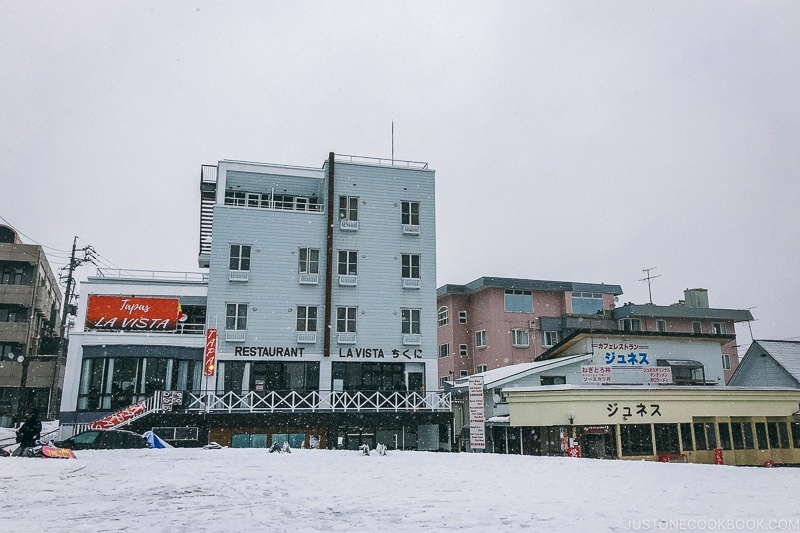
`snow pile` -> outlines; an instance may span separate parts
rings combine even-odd
[[[708,529],[724,520],[761,520],[767,530],[768,520],[798,521],[797,495],[800,484],[800,469],[782,468],[773,469],[480,454],[459,454],[393,451],[366,459],[360,451],[295,450],[290,454],[269,453],[266,449],[222,449],[214,450],[195,449],[79,451],[77,460],[0,458],[0,485],[6,497],[0,500],[0,522],[3,533],[38,531],[255,531],[467,531],[474,532],[518,530],[586,532],[652,529],[667,531],[671,520],[679,530]],[[666,521],[656,528],[654,520]]]

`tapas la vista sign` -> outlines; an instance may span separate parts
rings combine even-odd
[[[151,331],[176,331],[180,312],[179,300],[175,298],[161,298],[126,296],[90,295],[88,297],[85,327],[89,330],[115,330],[132,331],[136,330]]]

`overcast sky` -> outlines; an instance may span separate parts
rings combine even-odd
[[[320,167],[330,152],[390,158],[393,120],[395,158],[429,162],[437,177],[437,284],[462,284],[484,276],[621,284],[621,303],[649,301],[644,269],[653,267],[652,302],[666,306],[682,299],[684,288],[708,288],[711,307],[752,309],[754,338],[800,339],[797,317],[800,286],[798,202],[800,198],[800,2],[169,2],[0,2],[0,215],[25,235],[24,240],[45,245],[55,269],[63,265],[75,234],[80,246],[93,245],[104,264],[131,269],[197,271],[200,165],[231,159]],[[738,326],[740,344],[749,345],[749,330]]]

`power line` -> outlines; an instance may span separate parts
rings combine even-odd
[[[21,235],[36,244],[44,248],[68,254],[70,253],[70,250],[63,250],[47,246],[42,244],[35,239],[32,238],[19,230],[12,224],[7,220],[4,217],[0,216],[0,220],[4,222],[17,233]]]

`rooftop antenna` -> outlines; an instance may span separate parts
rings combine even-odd
[[[651,284],[652,280],[660,276],[661,275],[651,276],[650,272],[658,267],[652,267],[650,268],[646,268],[642,270],[647,274],[645,278],[636,281],[647,281],[650,304],[653,304],[651,288]]]

